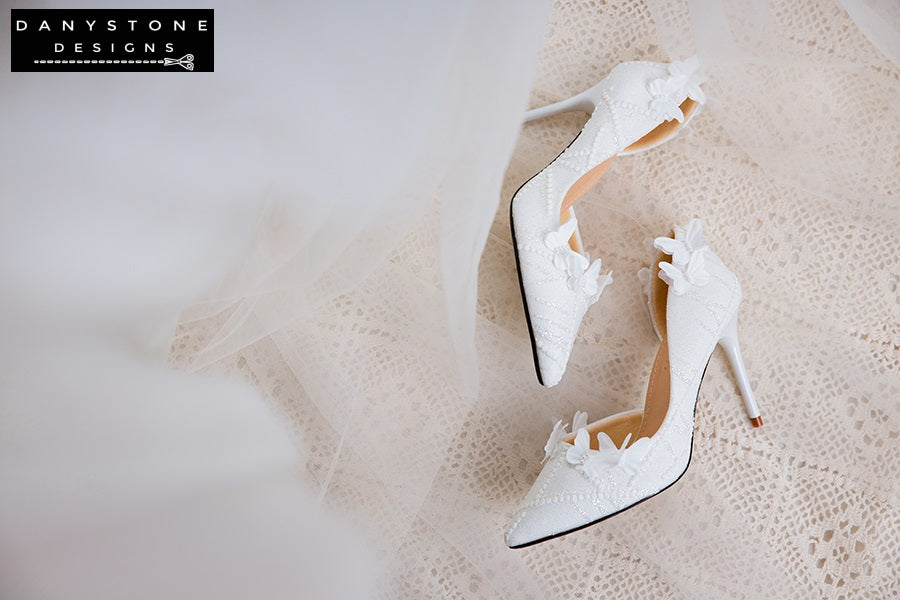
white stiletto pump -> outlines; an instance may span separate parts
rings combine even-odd
[[[706,366],[717,344],[724,348],[735,373],[753,427],[763,425],[737,342],[737,317],[742,293],[737,279],[708,247],[698,219],[693,220],[686,228],[675,227],[674,236],[657,238],[653,244],[661,253],[654,269],[650,292],[651,313],[661,340],[648,385],[643,411],[624,413],[588,424],[584,413],[578,413],[570,433],[558,422],[547,444],[544,468],[522,503],[506,536],[507,545],[516,549],[591,525],[625,510],[667,489],[685,473],[691,458],[695,407]]]
[[[559,382],[564,372],[580,324],[588,307],[595,302],[612,279],[611,274],[601,274],[601,259],[591,262],[583,247],[573,206],[605,172],[614,157],[631,154],[652,148],[672,138],[697,112],[705,97],[700,87],[702,79],[697,59],[674,63],[632,62],[620,64],[603,81],[572,98],[526,113],[526,121],[573,110],[589,111],[593,114],[572,143],[549,165],[523,185],[512,198],[510,220],[519,278],[538,379],[549,388]]]

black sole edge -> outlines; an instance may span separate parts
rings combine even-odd
[[[515,258],[517,275],[531,344],[535,370],[538,381],[541,385],[545,385],[542,379],[534,334],[527,303],[521,271],[518,249],[516,240],[513,213],[513,206],[517,194],[525,185],[553,164],[578,138],[581,134],[581,130],[561,152],[546,166],[537,173],[527,180],[516,190],[511,199],[509,212],[510,218],[510,229]]]
[[[516,269],[526,320],[532,351],[535,370],[538,381],[541,385],[544,385],[541,375],[535,339],[527,303],[521,271],[517,244],[515,234],[515,229],[513,221],[513,203],[511,200],[510,205],[510,227],[516,264]],[[514,194],[513,200],[516,198]]]
[[[615,512],[596,520],[569,530],[519,545],[507,547],[511,549],[518,549],[525,548],[550,540],[564,536],[584,529],[597,524],[610,518],[618,515],[646,501],[651,499],[664,492],[674,485],[682,478],[689,468],[692,457],[694,436],[692,431],[688,462],[685,468],[678,477],[669,484],[653,494]],[[699,389],[698,395],[695,400],[694,411],[694,420],[696,423],[696,410],[699,398]],[[709,363],[709,359],[701,377],[701,385]]]
[[[580,526],[570,530],[549,536],[517,546],[507,546],[511,549],[519,549],[531,546],[572,533],[576,532],[606,520],[630,509],[646,501],[651,499],[665,491],[677,483],[686,472],[690,464],[690,455],[688,464],[683,472],[671,483],[652,495],[642,499],[614,513],[612,513],[597,520]]]

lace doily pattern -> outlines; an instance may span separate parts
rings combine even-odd
[[[712,357],[701,388],[690,470],[670,490],[597,526],[530,548],[510,552],[502,534],[539,471],[551,414],[609,414],[640,406],[657,342],[637,280],[622,277],[585,316],[563,382],[550,392],[536,385],[509,235],[508,200],[522,182],[548,164],[581,128],[585,116],[571,113],[525,126],[513,155],[478,272],[477,333],[479,378],[477,390],[461,388],[442,311],[440,253],[435,240],[442,224],[436,207],[419,221],[387,263],[357,289],[213,367],[253,382],[297,432],[309,457],[305,474],[327,507],[348,514],[388,563],[383,598],[719,598],[849,599],[898,597],[898,422],[900,243],[896,234],[898,181],[891,146],[900,136],[896,105],[896,71],[836,2],[770,2],[765,28],[745,3],[732,3],[727,11],[738,56],[754,57],[708,68],[706,90],[715,99],[687,135],[639,156],[618,158],[597,186],[578,203],[579,218],[607,268],[630,273],[649,263],[641,240],[693,215],[701,215],[712,246],[741,280],[744,296],[740,319],[742,349],[767,425],[755,431],[749,427],[733,377],[719,352]],[[693,52],[691,15],[683,2],[612,1],[601,3],[557,2],[538,61],[531,106],[541,106],[589,88],[623,60],[667,60]],[[185,366],[206,346],[219,322],[184,322],[172,350],[175,363]]]

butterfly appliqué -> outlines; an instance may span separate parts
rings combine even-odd
[[[699,219],[693,218],[686,227],[674,227],[674,239],[669,237],[659,237],[654,240],[654,248],[672,256],[672,263],[678,266],[686,266],[696,253],[707,249],[708,245],[702,230],[702,225]]]
[[[551,434],[544,448],[545,452],[545,455],[542,461],[542,464],[549,460],[558,444],[567,433],[567,424],[563,424],[562,419],[555,421]]]
[[[629,446],[632,434],[628,434],[619,448],[605,432],[597,432],[598,450],[590,451],[590,435],[586,429],[580,428],[572,445],[566,452],[566,459],[569,464],[580,466],[588,477],[595,478],[601,477],[604,473],[613,468],[619,468],[630,475],[636,474],[650,448],[650,438],[642,438]]]
[[[575,431],[586,427],[588,423],[588,414],[583,411],[576,411],[572,423],[572,430]]]
[[[577,221],[573,215],[557,229],[546,234],[544,238],[544,244],[553,251],[553,263],[555,267],[568,275],[567,282],[569,289],[583,293],[589,297],[591,303],[596,302],[606,285],[612,282],[611,274],[607,273],[601,277],[600,272],[602,265],[601,259],[597,259],[591,263],[588,255],[574,251],[568,243],[577,228]]]
[[[687,227],[678,227],[674,228],[675,238],[664,237],[656,238],[653,246],[664,253],[672,256],[672,262],[659,262],[660,270],[658,276],[672,288],[676,295],[683,295],[691,285],[702,286],[707,284],[709,280],[709,275],[705,265],[705,253],[708,248],[707,242],[703,233],[701,222],[696,218],[691,220]]]
[[[561,224],[558,228],[547,233],[544,238],[544,242],[545,246],[552,250],[562,247],[568,246],[569,241],[576,231],[578,226],[576,217],[572,216],[566,222]]]
[[[704,75],[698,58],[695,56],[684,60],[671,63],[668,68],[670,75],[682,83],[683,88],[689,98],[701,104],[705,103],[706,99],[705,94],[700,86],[704,79]]]
[[[568,433],[567,428],[567,424],[564,424],[561,419],[555,419],[552,431],[544,447],[545,453],[542,464],[551,458],[555,450],[564,436]],[[572,421],[572,430],[576,431],[587,426],[588,416],[586,412],[580,411],[576,411]]]
[[[684,115],[676,99],[681,87],[675,79],[670,78],[668,79],[658,79],[651,82],[649,86],[649,90],[652,97],[650,109],[661,118],[670,121],[674,119],[682,123],[684,119]]]
[[[651,102],[650,109],[667,121],[674,119],[680,122],[684,122],[684,115],[678,103],[684,95],[701,104],[705,103],[706,97],[700,86],[703,80],[702,70],[696,56],[686,60],[671,63],[668,68],[669,77],[655,79],[649,83],[648,90],[651,96]]]
[[[659,277],[671,287],[676,295],[683,295],[691,285],[698,286],[702,286],[707,284],[709,280],[709,275],[705,268],[705,259],[703,255],[698,253],[695,257],[691,259],[687,266],[683,269],[666,262],[659,263],[660,268]]]

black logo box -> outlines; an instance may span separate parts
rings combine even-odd
[[[214,71],[214,9],[125,9],[119,10],[69,9],[11,9],[11,71],[164,71],[173,72]]]

